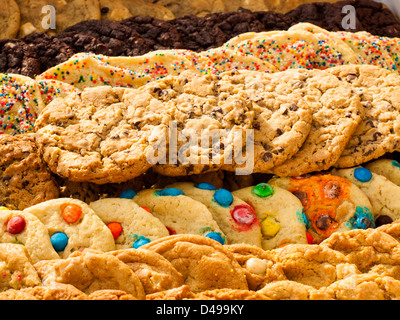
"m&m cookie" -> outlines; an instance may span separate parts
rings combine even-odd
[[[261,183],[256,185],[236,190],[231,193],[251,206],[252,206],[261,224],[262,242],[262,249],[267,250],[274,249],[286,244],[293,243],[307,243],[306,230],[306,226],[307,222],[303,213],[303,208],[301,202],[287,190],[265,183]]]
[[[138,248],[142,245],[155,239],[169,235],[169,232],[161,221],[149,212],[147,208],[143,208],[141,207],[131,199],[121,198],[103,198],[90,203],[89,205],[107,226],[111,231],[115,240],[116,249]]]
[[[183,191],[177,188],[165,188],[163,189],[146,189],[139,192],[133,199],[138,205],[148,208],[153,215],[159,219],[167,228],[170,234],[195,234],[204,236],[225,244],[226,240],[225,235],[213,217],[212,214],[204,204],[185,195]]]
[[[398,196],[400,190],[400,186],[397,185],[384,176],[373,172],[366,168],[359,166],[354,168],[342,169],[332,169],[333,174],[344,178],[356,185],[365,193],[371,203],[375,218],[375,223],[376,227],[390,223],[400,218],[400,200]]]
[[[115,242],[111,231],[103,222],[97,214],[85,202],[71,198],[59,198],[57,199],[49,200],[27,208],[23,211],[35,216],[47,227],[53,247],[61,258],[66,258],[73,252],[85,248],[89,248],[101,251],[110,251],[115,249]]]
[[[176,188],[183,191],[185,195],[206,205],[217,223],[226,236],[228,243],[246,243],[261,247],[261,240],[262,240],[260,223],[254,209],[244,201],[235,196],[229,191],[223,188],[218,189],[209,183],[205,183],[177,182],[167,187]]]
[[[318,172],[320,173],[311,174],[298,177],[274,177],[268,182],[287,190],[297,197],[301,202],[303,206],[305,215],[309,223],[307,226],[307,231],[309,235],[309,242],[314,243],[319,243],[335,232],[356,229],[363,229],[374,227],[374,219],[373,208],[368,198],[360,188],[346,179],[327,172]]]
[[[379,159],[366,164],[364,167],[372,172],[380,175],[385,177],[392,182],[397,185],[400,186],[400,164],[397,160],[391,159]]]
[[[59,259],[59,256],[52,245],[47,227],[35,216],[31,213],[17,210],[0,210],[0,243],[11,243],[23,245],[27,250],[34,264],[35,263],[41,260],[46,260]]]

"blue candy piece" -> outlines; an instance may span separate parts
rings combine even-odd
[[[230,191],[229,191],[225,189],[218,189],[214,194],[214,199],[217,203],[223,207],[228,207],[233,201],[233,197]]]
[[[400,168],[400,163],[398,161],[394,160],[393,160],[391,164],[396,167]]]
[[[55,233],[50,237],[51,243],[55,251],[59,252],[64,250],[68,243],[68,238],[66,234],[62,232],[58,232],[56,233]]]
[[[136,193],[135,191],[131,189],[126,189],[128,190],[124,190],[119,196],[121,198],[129,199],[133,199],[135,197]]]
[[[216,190],[216,187],[213,185],[209,183],[198,183],[200,184],[196,185],[197,188],[205,190]]]
[[[205,235],[205,236],[218,242],[222,244],[226,243],[225,242],[225,240],[220,233],[214,232],[210,232]]]
[[[151,240],[143,236],[140,236],[133,244],[133,248],[136,249],[146,244],[151,242]]]
[[[184,195],[183,191],[177,188],[165,188],[165,189],[157,191],[157,194],[161,196],[173,196]]]
[[[372,175],[371,171],[365,168],[361,167],[354,170],[354,177],[358,180],[362,182],[367,182],[371,180],[372,176]]]
[[[373,216],[370,210],[366,207],[362,208],[363,207],[356,206],[356,211],[353,217],[349,220],[347,224],[353,229],[363,229],[374,228],[375,226]]]

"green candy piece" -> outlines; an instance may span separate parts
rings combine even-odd
[[[260,183],[258,184],[252,188],[252,193],[259,197],[265,198],[266,197],[272,196],[274,194],[274,190],[269,184],[265,183]]]

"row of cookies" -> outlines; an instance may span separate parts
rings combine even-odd
[[[357,166],[397,150],[399,146],[398,107],[396,92],[400,84],[398,74],[376,66],[366,65],[347,65],[322,70],[293,69],[272,73],[244,70],[199,76],[196,72],[184,72],[153,81],[135,89],[102,86],[86,88],[81,91],[53,101],[44,108],[35,122],[36,142],[45,162],[53,173],[74,181],[101,183],[118,183],[134,178],[152,168],[162,175],[177,176],[209,172],[221,169],[241,174],[258,173],[268,173],[280,176],[296,176],[316,171],[327,170],[334,166],[340,168]],[[202,141],[201,136],[214,134],[220,140]],[[141,117],[131,113],[133,109],[140,113]],[[174,131],[178,137],[174,143]]]
[[[216,187],[210,183],[176,182],[161,188],[154,187],[137,191],[126,189],[116,197],[107,197],[87,203],[75,198],[55,198],[43,201],[22,210],[11,210],[5,207],[0,212],[3,228],[0,233],[1,242],[21,243],[26,247],[33,261],[66,258],[72,253],[83,248],[89,248],[102,251],[110,251],[116,249],[135,248],[172,234],[194,234],[211,238],[223,244],[249,244],[268,251],[291,243],[302,244],[320,243],[334,233],[356,229],[374,228],[397,221],[400,215],[394,195],[400,187],[384,176],[361,167],[317,173],[293,178],[274,177],[267,182],[231,191]],[[383,168],[382,161],[371,163],[371,167]],[[392,171],[396,172],[399,168],[392,164]]]
[[[296,25],[285,31],[279,31],[241,34],[217,48],[198,53],[188,50],[158,50],[136,57],[114,57],[84,53],[75,55],[63,63],[48,69],[34,79],[40,82],[36,85],[28,77],[3,75],[1,80],[2,104],[6,117],[3,116],[2,133],[16,133],[33,131],[33,123],[37,115],[47,102],[52,93],[58,94],[84,88],[102,85],[134,88],[169,75],[179,74],[185,70],[189,70],[203,74],[218,74],[230,70],[255,70],[268,73],[296,68],[315,69],[322,69],[351,64],[362,64],[375,65],[390,71],[396,71],[398,67],[398,38],[388,38],[373,36],[367,33],[329,32],[314,25],[304,23]],[[40,99],[38,92],[42,92],[42,99]]]
[[[74,252],[67,259],[45,260],[34,263],[23,246],[16,244],[0,244],[0,258],[2,275],[0,286],[0,300],[135,300],[139,299],[156,300],[288,300],[396,300],[400,297],[399,260],[399,223],[395,223],[388,228],[382,227],[374,229],[339,232],[318,245],[289,244],[281,248],[268,251],[247,244],[223,245],[208,238],[196,235],[173,235],[160,239],[136,249],[123,249],[105,252],[88,249]]]
[[[241,8],[253,11],[273,11],[279,13],[285,13],[294,9],[300,5],[315,2],[310,0],[297,0],[296,2],[284,0],[272,0],[242,1],[210,0],[201,2],[190,0],[183,1],[159,0],[120,0],[116,1],[104,0],[73,0],[65,1],[43,0],[32,0],[26,1],[16,0],[4,1],[4,10],[0,21],[5,27],[0,38],[22,37],[35,32],[43,32],[58,33],[79,22],[89,20],[103,20],[118,21],[135,16],[151,17],[166,21],[189,15],[201,17],[211,13],[226,12],[233,12]],[[326,3],[335,3],[337,0],[330,0]],[[56,15],[51,18],[50,14]],[[52,18],[54,22],[52,26]]]
[[[270,11],[256,11],[242,10],[209,14],[207,17],[187,16],[166,21],[147,16],[136,16],[117,21],[101,20],[85,20],[69,27],[56,35],[34,32],[20,39],[9,38],[0,40],[0,72],[21,74],[32,78],[50,68],[69,59],[72,55],[82,52],[89,52],[111,56],[138,56],[155,50],[176,49],[187,49],[198,52],[221,46],[230,39],[242,33],[285,30],[300,22],[309,22],[331,31],[343,30],[342,21],[343,17],[342,8],[349,5],[353,6],[356,10],[357,22],[351,32],[366,31],[374,35],[386,37],[400,37],[400,23],[394,14],[380,3],[370,0],[364,0],[358,1],[346,0],[332,3],[324,2],[304,4],[286,14]],[[65,1],[57,1],[58,5],[64,5]],[[81,16],[77,13],[74,18]],[[65,11],[59,14],[66,15]],[[5,3],[5,8],[10,5]],[[29,9],[34,12],[34,7]]]

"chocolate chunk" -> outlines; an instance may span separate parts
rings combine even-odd
[[[382,215],[378,217],[375,221],[375,226],[378,227],[383,225],[392,223],[393,221],[394,220],[390,217],[386,215]]]
[[[333,222],[333,219],[328,215],[323,214],[319,216],[316,222],[316,227],[321,230],[327,230]]]

